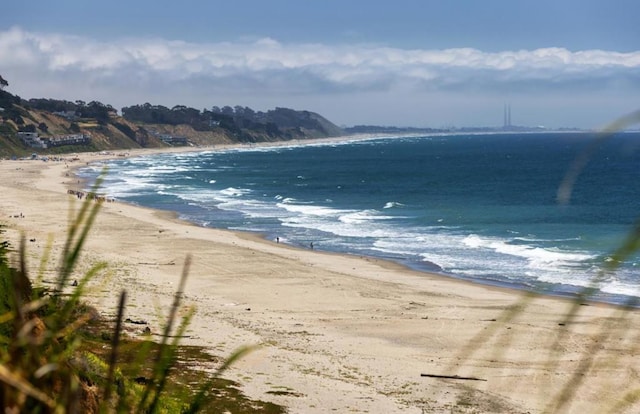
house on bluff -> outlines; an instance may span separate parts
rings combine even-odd
[[[40,148],[44,149],[49,148],[70,145],[86,145],[90,143],[91,139],[90,134],[83,133],[57,136],[51,137],[40,137],[37,132],[18,132],[18,136],[25,145],[34,148]]]

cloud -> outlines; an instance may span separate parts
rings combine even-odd
[[[270,96],[282,100],[288,97],[342,97],[355,94],[385,96],[404,94],[447,94],[500,95],[573,93],[584,94],[618,90],[627,94],[640,92],[640,51],[628,53],[599,50],[570,51],[563,48],[550,48],[487,53],[476,49],[462,48],[438,50],[404,49],[366,45],[284,44],[270,38],[249,41],[210,43],[192,43],[154,38],[116,39],[104,42],[85,37],[32,32],[15,27],[0,33],[0,72],[10,83],[10,90],[25,97],[46,97],[94,99],[118,105],[128,105],[157,99],[164,104],[171,102],[205,106],[224,104],[216,98],[247,100],[257,96]]]

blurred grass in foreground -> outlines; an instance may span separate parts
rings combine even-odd
[[[123,316],[127,292],[121,292],[115,326],[110,326],[81,301],[88,283],[108,267],[108,263],[97,263],[80,276],[75,271],[85,242],[100,208],[100,203],[86,199],[81,205],[79,211],[70,213],[70,223],[53,290],[39,286],[50,255],[50,246],[43,255],[35,285],[27,274],[26,247],[23,236],[17,252],[19,257],[17,266],[11,266],[7,258],[11,248],[6,241],[0,242],[0,405],[6,413],[193,413],[197,412],[282,413],[283,409],[277,405],[247,399],[237,389],[237,384],[219,377],[235,360],[250,351],[249,347],[241,348],[224,360],[216,361],[218,367],[212,375],[188,367],[188,360],[210,363],[213,358],[200,349],[179,346],[179,339],[184,333],[195,310],[190,307],[181,319],[177,316],[189,269],[190,257],[186,259],[179,286],[169,312],[160,343],[154,343],[148,338],[142,341],[123,337]],[[96,192],[100,184],[100,178],[91,191]]]
[[[632,297],[624,305],[613,307],[610,316],[606,317],[579,347],[581,353],[574,369],[560,388],[547,388],[529,391],[539,394],[544,406],[543,413],[561,413],[572,412],[572,406],[579,398],[581,392],[594,392],[586,389],[584,385],[593,368],[637,370],[637,367],[621,366],[619,362],[602,356],[602,350],[608,346],[623,350],[629,355],[640,355],[640,333],[631,328],[630,315],[637,312],[640,298]],[[568,352],[566,345],[572,334],[566,327],[577,321],[581,308],[593,300],[602,280],[616,270],[623,261],[640,252],[640,216],[626,237],[601,266],[601,270],[591,282],[589,287],[585,288],[569,303],[566,313],[562,315],[557,329],[549,335],[548,357],[544,367],[549,372],[553,372],[555,362]],[[537,297],[537,293],[526,293],[517,302],[503,311],[496,319],[496,323],[477,333],[458,354],[459,360],[447,367],[447,373],[465,367],[465,363],[480,355],[496,362],[504,357],[498,349],[508,349],[516,340],[505,327],[517,319]],[[598,132],[593,140],[570,166],[558,189],[557,200],[559,204],[568,204],[577,178],[584,172],[591,158],[602,144],[618,133],[640,123],[640,111],[635,111],[616,120]],[[616,387],[612,384],[607,384],[606,396],[603,388],[599,405],[584,413],[603,413],[640,412],[640,381]],[[514,390],[519,386],[517,380],[513,379],[511,385]],[[491,343],[500,345],[492,348]]]

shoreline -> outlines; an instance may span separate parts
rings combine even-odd
[[[373,251],[341,246],[335,249],[322,246],[322,238],[318,244],[314,239],[315,250],[351,255],[355,257],[362,256],[395,262],[410,270],[431,274],[486,286],[502,288],[560,298],[577,299],[590,289],[586,284],[582,286],[578,283],[574,284],[550,283],[529,283],[525,280],[512,279],[501,274],[493,274],[487,273],[487,277],[459,274],[446,270],[435,263],[420,261],[419,257],[407,257],[379,254]],[[223,151],[231,149],[246,149],[250,151],[256,147],[277,147],[288,146],[303,147],[307,145],[333,145],[337,143],[348,143],[374,139],[386,139],[386,134],[347,136],[305,141],[290,141],[250,145],[242,144],[194,149],[183,147],[176,148],[177,151],[167,150],[153,151],[142,150],[141,154],[131,154],[131,156],[171,152],[210,152]],[[635,297],[621,293],[612,293],[595,289],[598,290],[582,300],[594,303],[600,303],[618,306],[632,306],[636,307],[640,305],[632,305],[635,301]],[[282,237],[281,229],[269,229],[264,234],[257,232],[266,241],[276,240],[276,236]],[[284,243],[297,248],[305,249],[310,246],[302,240],[284,240]],[[195,217],[191,224],[225,230],[229,230],[224,227],[211,226],[208,221],[198,221]],[[530,133],[548,133],[548,131],[536,131]],[[84,184],[80,189],[88,189],[88,185]],[[443,133],[434,133],[430,136],[439,136]],[[445,135],[458,135],[458,133],[449,133]],[[188,217],[182,220],[190,221]]]
[[[261,348],[237,362],[225,376],[238,381],[249,397],[284,405],[291,413],[362,412],[415,413],[428,412],[540,412],[577,370],[586,350],[597,349],[598,357],[610,365],[592,363],[570,412],[589,413],[625,390],[637,388],[634,333],[640,326],[640,319],[635,311],[628,312],[624,328],[611,323],[622,308],[599,303],[578,307],[575,319],[565,319],[574,304],[570,299],[545,296],[531,296],[507,288],[486,286],[464,280],[410,269],[401,264],[374,258],[303,249],[262,239],[259,235],[203,227],[179,219],[176,214],[117,202],[103,204],[81,259],[81,270],[100,260],[109,263],[109,274],[95,283],[88,300],[107,316],[114,315],[118,291],[126,288],[130,296],[125,317],[148,320],[153,333],[159,331],[163,309],[170,303],[187,253],[194,257],[183,300],[198,308],[183,343],[207,346],[214,355],[226,356],[241,345],[259,344]],[[2,175],[0,209],[7,237],[15,247],[21,231],[29,241],[27,259],[33,275],[49,234],[54,234],[51,258],[57,259],[66,230],[68,210],[80,205],[65,193],[72,171],[62,163],[35,161],[0,161]],[[420,377],[425,374],[478,376],[488,381],[474,383]],[[610,326],[615,343],[597,342],[600,330]],[[80,155],[80,162],[99,160],[99,156]],[[291,390],[291,395],[275,395],[277,389]],[[510,309],[525,307],[515,315]],[[140,334],[129,326],[130,334]]]

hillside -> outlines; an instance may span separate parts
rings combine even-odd
[[[343,135],[341,129],[320,115],[312,112],[278,108],[264,112],[257,112],[247,107],[214,107],[210,110],[199,110],[180,105],[169,108],[159,105],[146,104],[122,108],[122,116],[110,105],[98,102],[68,101],[41,98],[25,100],[0,88],[0,157],[26,156],[33,153],[46,154],[175,146],[205,146],[219,144],[268,142],[329,137]]]

